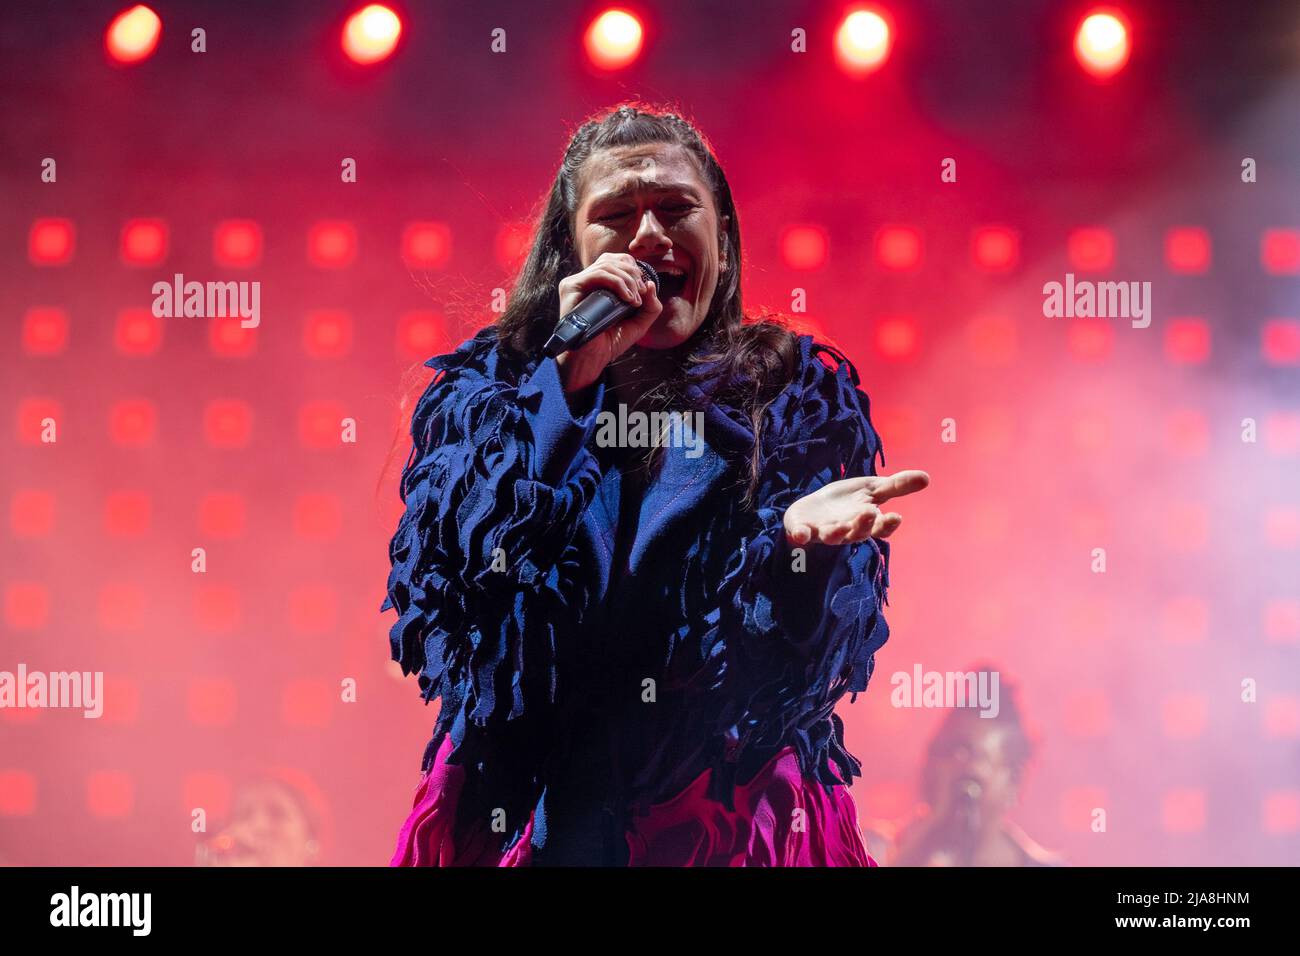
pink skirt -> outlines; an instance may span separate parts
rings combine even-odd
[[[855,803],[844,786],[833,786],[829,795],[820,783],[803,779],[793,747],[778,752],[749,783],[736,786],[734,813],[706,797],[711,770],[707,770],[673,799],[651,806],[646,814],[634,816],[626,837],[630,853],[629,866],[878,866],[866,849],[857,822]],[[413,809],[401,829],[390,866],[471,866],[514,867],[531,865],[532,816],[517,844],[504,854],[499,850],[500,835],[491,833],[484,823],[458,844],[452,839],[455,815],[465,769],[444,763],[452,747],[449,736],[443,741],[433,765],[417,787]]]

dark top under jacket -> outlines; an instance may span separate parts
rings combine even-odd
[[[402,475],[403,515],[390,546],[391,567],[383,610],[397,609],[390,649],[406,674],[416,673],[423,698],[442,702],[422,768],[427,770],[447,733],[455,746],[448,762],[467,768],[459,819],[505,810],[504,848],[515,844],[533,814],[532,848],[540,863],[620,864],[627,853],[621,836],[632,808],[668,800],[711,767],[710,796],[732,810],[731,791],[786,745],[796,748],[805,778],[829,785],[850,783],[861,765],[844,747],[842,722],[832,711],[842,695],[865,690],[888,631],[882,612],[888,580],[889,543],[873,540],[838,546],[808,545],[802,566],[784,538],[783,513],[792,502],[836,479],[872,474],[884,458],[857,371],[839,352],[800,335],[797,374],[767,410],[756,508],[742,507],[754,434],[745,415],[721,396],[729,393],[712,363],[691,368],[686,399],[703,412],[703,455],[680,445],[662,448],[662,465],[645,489],[630,484],[628,467],[597,440],[598,414],[607,402],[604,379],[594,386],[589,412],[575,419],[553,359],[518,361],[498,347],[496,328],[488,326],[453,352],[424,363],[437,371],[412,415],[413,447]]]

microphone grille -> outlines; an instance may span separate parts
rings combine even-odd
[[[642,273],[646,280],[651,282],[655,287],[657,295],[660,289],[660,279],[655,269],[647,263],[641,260],[635,260]]]

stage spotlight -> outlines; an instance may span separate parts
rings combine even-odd
[[[609,9],[593,20],[586,33],[584,41],[588,56],[597,67],[608,70],[620,69],[634,61],[640,54],[643,42],[643,28],[637,17],[623,9]]]
[[[922,241],[920,231],[908,226],[884,226],[876,234],[876,255],[880,264],[889,270],[904,271],[916,269],[920,264],[922,257]]]
[[[850,12],[841,23],[836,34],[836,57],[842,69],[854,75],[866,75],[880,68],[887,60],[892,47],[892,27],[885,14],[874,8],[861,8]]]
[[[370,4],[350,16],[345,23],[342,36],[342,44],[345,54],[357,64],[368,65],[384,60],[392,54],[401,35],[402,23],[395,12],[381,4]]]
[[[878,354],[885,359],[893,361],[905,361],[914,358],[919,350],[919,332],[915,321],[910,316],[891,316],[880,321],[875,330],[875,344]]]
[[[814,225],[798,225],[788,227],[783,233],[781,239],[781,255],[788,267],[800,270],[815,270],[825,265],[828,251],[828,241],[824,229]]]
[[[141,3],[124,11],[114,18],[106,31],[105,40],[107,51],[114,60],[121,63],[132,63],[147,59],[155,50],[161,35],[161,20],[153,10]]]
[[[1079,25],[1075,38],[1075,53],[1080,64],[1086,72],[1098,79],[1105,79],[1119,72],[1127,63],[1131,50],[1130,32],[1128,24],[1122,13],[1114,9],[1092,11]]]

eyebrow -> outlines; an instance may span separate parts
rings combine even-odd
[[[671,192],[680,192],[688,194],[694,198],[699,199],[700,195],[694,186],[683,182],[664,182],[652,179],[633,179],[620,186],[593,197],[589,203],[589,207],[622,199],[639,192],[652,192],[656,193]]]

